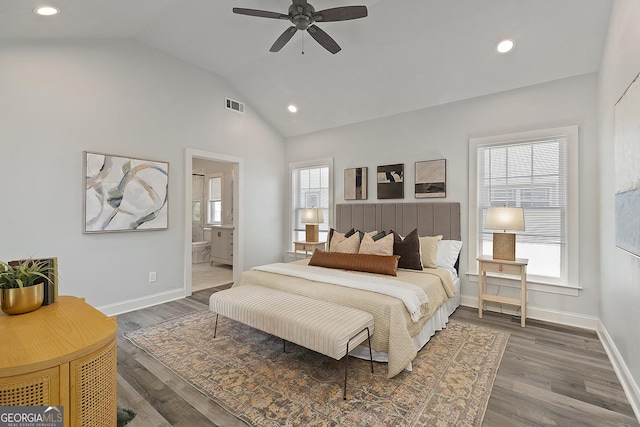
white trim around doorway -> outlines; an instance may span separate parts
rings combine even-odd
[[[234,228],[233,239],[233,280],[236,281],[243,268],[244,261],[243,256],[241,235],[243,226],[243,213],[241,195],[243,194],[244,170],[244,162],[243,158],[195,149],[187,148],[185,158],[185,185],[184,248],[184,288],[185,296],[190,296],[192,293],[192,244],[191,240],[192,228],[192,205],[191,201],[192,185],[192,163],[194,158],[213,161],[234,163],[233,210],[233,224]]]

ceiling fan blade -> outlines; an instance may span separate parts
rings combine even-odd
[[[327,33],[315,25],[311,25],[307,30],[312,37],[322,46],[326,49],[333,54],[335,54],[341,50],[340,46],[336,43],[334,39],[330,37]]]
[[[262,10],[251,9],[241,8],[233,8],[233,13],[244,15],[260,17],[268,18],[281,19],[289,19],[288,15],[275,12],[266,11]]]
[[[367,6],[345,6],[341,7],[333,8],[317,11],[313,16],[316,21],[321,22],[326,22],[350,20],[361,18],[368,16]]]
[[[285,30],[275,42],[270,49],[270,52],[277,52],[283,47],[284,47],[297,31],[297,29],[294,25]]]

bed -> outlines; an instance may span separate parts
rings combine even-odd
[[[388,377],[393,377],[406,369],[411,370],[411,362],[433,334],[446,326],[449,317],[460,303],[460,281],[457,275],[457,253],[456,261],[446,268],[426,268],[422,271],[398,269],[396,278],[365,272],[347,272],[360,280],[373,282],[389,280],[405,282],[423,288],[429,301],[423,308],[421,318],[413,318],[404,301],[392,296],[339,285],[330,278],[335,270],[318,267],[304,267],[310,260],[302,260],[286,265],[261,266],[243,273],[233,286],[254,285],[263,286],[361,309],[372,314],[375,320],[375,327],[371,342],[375,360],[388,363]],[[460,222],[460,203],[428,203],[338,204],[336,208],[335,230],[344,232],[351,229],[366,231],[379,230],[394,230],[404,237],[416,228],[420,236],[443,235],[443,242],[461,241]],[[315,269],[326,270],[326,281],[312,276],[313,280],[291,273],[279,271],[280,267],[293,270]],[[368,348],[356,348],[349,354],[369,359]]]

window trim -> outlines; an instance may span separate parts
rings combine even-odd
[[[328,208],[329,216],[328,221],[329,227],[333,227],[334,211],[334,204],[333,189],[334,185],[333,172],[333,157],[327,157],[318,159],[289,163],[289,174],[288,178],[289,184],[289,190],[288,194],[289,199],[288,206],[288,226],[286,232],[286,242],[287,252],[292,253],[294,252],[292,234],[294,226],[293,224],[294,219],[292,214],[294,210],[293,183],[293,175],[294,169],[310,167],[327,166],[329,170],[328,175],[329,180],[328,197],[329,204]]]
[[[469,138],[469,189],[468,234],[469,238],[468,251],[468,275],[473,278],[478,275],[477,254],[478,244],[477,240],[478,232],[477,216],[478,202],[477,186],[478,172],[478,147],[484,145],[497,145],[550,137],[562,135],[566,137],[566,149],[567,211],[566,215],[567,263],[567,281],[555,281],[527,276],[528,283],[543,285],[528,287],[532,290],[552,291],[544,286],[560,287],[575,290],[582,289],[579,284],[579,270],[578,266],[579,256],[578,232],[579,226],[579,184],[578,179],[579,157],[579,129],[577,125],[568,126],[512,133],[500,135],[473,138]]]

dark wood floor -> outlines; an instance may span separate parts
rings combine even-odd
[[[595,332],[530,320],[525,328],[520,328],[519,319],[506,315],[489,313],[478,320],[476,310],[460,307],[453,315],[454,319],[509,331],[511,335],[492,392],[484,420],[483,426],[510,426],[639,426],[637,421]],[[121,337],[123,332],[148,326],[179,315],[208,308],[208,296],[221,287],[197,292],[191,297],[118,316],[118,404],[135,411],[137,415],[129,427],[152,426],[245,426],[239,421],[152,358]]]

